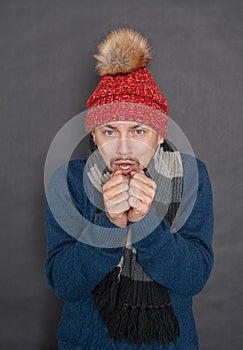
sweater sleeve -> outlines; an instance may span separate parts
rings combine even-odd
[[[157,226],[155,230],[144,238],[134,244],[138,254],[138,261],[145,271],[152,279],[173,291],[182,295],[194,295],[200,292],[205,284],[210,274],[214,261],[212,245],[213,221],[213,201],[211,185],[206,167],[203,162],[197,159],[198,175],[198,185],[195,202],[192,210],[184,225],[176,232],[171,232],[171,228],[167,220],[163,219]],[[152,208],[145,218],[136,225],[132,226],[135,233],[154,223],[158,222],[158,218]],[[190,176],[190,167],[185,164],[184,169],[185,176]]]
[[[59,169],[52,178],[49,187],[49,200],[60,215],[60,222],[56,218],[49,206],[48,201],[46,201],[46,226],[47,252],[45,265],[47,281],[57,296],[65,301],[75,302],[87,298],[98,283],[119,263],[122,252],[122,248],[103,248],[85,243],[81,240],[76,238],[64,229],[65,225],[72,231],[72,227],[79,227],[79,231],[80,236],[91,237],[99,234],[101,229],[112,228],[112,224],[105,218],[105,214],[103,212],[96,226],[90,223],[82,217],[82,206],[85,210],[86,202],[82,202],[83,198],[80,198],[80,216],[75,216],[73,212],[73,204],[63,190],[63,186],[58,186],[59,181],[65,172]],[[76,194],[83,195],[78,190]]]

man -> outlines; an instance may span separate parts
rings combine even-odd
[[[77,240],[63,229],[51,209],[51,198],[46,205],[47,245],[46,273],[48,281],[55,292],[65,303],[61,321],[58,330],[58,349],[165,349],[198,350],[198,340],[192,309],[192,297],[201,291],[209,276],[213,265],[212,237],[213,225],[212,191],[206,167],[202,162],[179,152],[167,139],[167,123],[168,105],[153,79],[146,66],[151,57],[147,41],[140,33],[124,28],[109,34],[99,46],[98,63],[97,67],[102,78],[96,89],[87,102],[86,129],[92,134],[93,152],[87,161],[75,160],[68,163],[67,180],[72,204],[55,184],[63,169],[57,170],[49,187],[51,195],[63,215],[67,215],[68,220],[74,220],[69,207],[74,204],[84,219]]]

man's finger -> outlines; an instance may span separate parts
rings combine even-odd
[[[149,197],[151,200],[153,199],[155,194],[155,190],[151,187],[146,185],[143,183],[139,183],[131,182],[130,187],[129,185],[128,193],[131,195],[138,196],[139,198],[143,196]]]
[[[126,212],[130,209],[130,204],[129,206],[128,200],[126,200],[119,203],[120,204],[114,205],[115,204],[111,205],[108,209],[107,207],[106,210],[108,213],[118,214],[122,214]],[[111,204],[110,202],[109,204]]]
[[[107,210],[108,210],[113,207],[118,205],[125,201],[129,201],[128,200],[129,197],[128,192],[123,192],[125,193],[120,193],[113,197],[109,199],[105,200],[105,206]]]
[[[129,206],[135,211],[139,213],[143,213],[147,211],[148,211],[149,207],[149,205],[147,203],[143,202],[137,198],[135,197],[129,197],[128,202]]]
[[[128,184],[123,182],[123,183],[117,185],[113,187],[107,188],[103,191],[104,200],[109,200],[116,196],[117,195],[124,193],[127,193],[129,189],[129,185]]]
[[[144,189],[140,189],[132,186],[132,187],[129,188],[128,193],[129,197],[133,197],[138,199],[142,202],[149,205],[152,201],[154,197],[154,191],[150,188],[145,191]]]
[[[140,183],[139,186],[143,183],[149,187],[153,188],[155,191],[156,187],[156,183],[151,179],[147,177],[144,173],[136,172],[135,172],[133,176],[131,176],[130,184],[133,183],[135,184],[139,182]]]
[[[119,174],[115,175],[110,179],[103,185],[103,192],[106,191],[106,190],[116,186],[117,185],[121,185],[119,184],[124,183],[129,184],[129,179],[122,175],[122,174]]]

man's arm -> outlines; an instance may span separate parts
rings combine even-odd
[[[119,263],[122,252],[121,248],[104,249],[86,244],[79,241],[66,232],[59,224],[55,218],[47,202],[46,203],[46,223],[47,253],[45,266],[46,268],[46,275],[48,282],[59,298],[68,301],[76,301],[87,298],[95,286]],[[62,186],[57,186],[61,176],[65,176],[64,168],[56,172],[49,187],[52,203],[56,203],[57,210],[66,215],[66,221],[70,220],[71,224],[75,220],[72,215],[72,205],[62,189]],[[102,226],[110,229],[113,225],[106,218],[104,211],[96,225],[90,224],[88,222],[80,224],[81,230],[80,235],[91,237],[97,235],[98,238]],[[82,184],[82,175],[81,170],[77,162],[72,162],[72,169],[69,173],[69,183],[74,184],[78,180]],[[81,192],[75,194],[81,202],[79,207],[84,209],[87,203],[82,203]],[[72,191],[78,190],[76,186],[73,186]]]
[[[212,268],[213,262],[212,237],[213,229],[213,217],[212,190],[207,170],[203,162],[197,160],[198,170],[198,190],[195,204],[189,217],[181,229],[177,232],[171,234],[169,222],[165,219],[158,225],[156,229],[145,238],[133,244],[138,252],[138,261],[148,275],[154,280],[175,292],[184,295],[193,295],[198,293],[202,289],[208,278]],[[146,217],[138,223],[132,224],[132,229],[135,235],[149,228],[152,222],[159,221],[152,207]],[[186,177],[189,170],[185,164],[184,172]]]

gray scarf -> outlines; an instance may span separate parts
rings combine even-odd
[[[152,280],[143,270],[137,261],[137,252],[132,243],[132,231],[130,225],[128,228],[126,242],[123,247],[123,253],[119,264],[97,285],[93,291],[96,301],[95,305],[99,312],[100,317],[108,329],[109,336],[118,342],[126,339],[128,343],[134,343],[139,345],[143,343],[150,345],[156,341],[161,344],[165,345],[176,340],[180,334],[178,321],[174,312],[169,296],[167,288]],[[167,219],[173,229],[176,225],[182,193],[183,168],[180,153],[165,139],[163,145],[157,149],[150,163],[144,173],[155,181],[157,185],[156,193],[154,199],[153,204],[158,215]],[[91,162],[87,161],[88,170],[87,174],[92,184],[98,191],[102,193],[102,186],[109,178],[109,172],[98,153],[100,152],[95,152],[96,159]],[[98,208],[96,220],[100,210]]]

